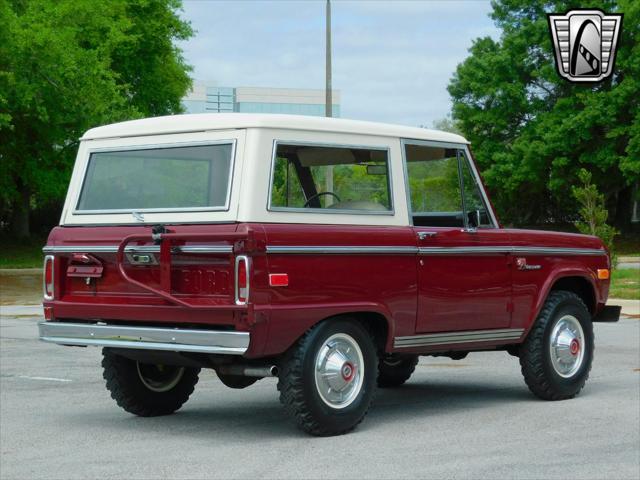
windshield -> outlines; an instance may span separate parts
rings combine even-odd
[[[221,144],[99,152],[91,153],[77,208],[79,212],[112,211],[128,212],[137,211],[184,209],[220,210],[228,208],[233,143]]]

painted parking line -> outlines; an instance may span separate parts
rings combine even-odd
[[[69,379],[50,377],[30,376],[20,375],[17,377],[30,380],[43,381],[65,382],[71,382],[73,381]]]

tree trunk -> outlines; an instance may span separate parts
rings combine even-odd
[[[631,227],[631,222],[633,211],[633,186],[627,186],[618,192],[615,208],[615,212],[613,218],[609,218],[609,223],[613,223],[615,227],[624,233],[630,231]]]
[[[14,203],[14,207],[11,224],[11,233],[14,238],[26,238],[30,236],[29,214],[30,212],[30,194],[25,188],[20,194],[20,198]]]

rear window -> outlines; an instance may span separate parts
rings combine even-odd
[[[77,208],[77,212],[118,212],[184,210],[220,210],[228,208],[233,150],[233,143],[220,144],[94,152],[90,156]]]

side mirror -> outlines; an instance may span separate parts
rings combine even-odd
[[[469,226],[471,226],[475,228],[478,228],[482,223],[482,211],[480,210],[476,210],[468,212],[468,222]]]

